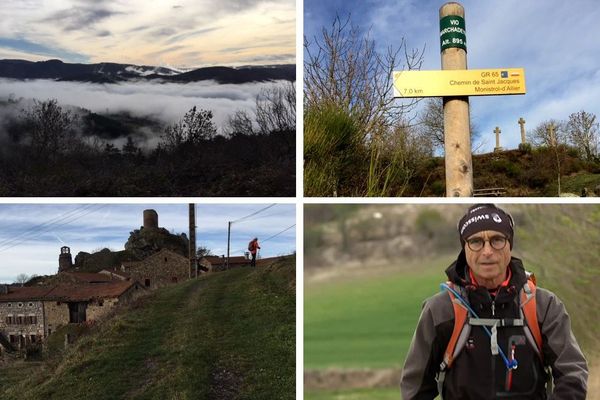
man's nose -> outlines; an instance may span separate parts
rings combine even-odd
[[[491,247],[491,243],[489,240],[485,240],[487,241],[484,241],[484,245],[482,251],[483,254],[489,255],[493,254],[494,250],[492,246]]]

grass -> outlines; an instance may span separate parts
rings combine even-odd
[[[443,270],[445,265],[436,260],[411,271],[404,269],[390,275],[370,277],[366,275],[356,279],[339,282],[327,282],[306,287],[304,301],[304,361],[306,369],[341,368],[389,368],[401,366],[408,348],[420,311],[423,300],[439,291],[439,283],[444,280]]]
[[[582,173],[574,175],[561,177],[561,192],[566,193],[572,193],[580,195],[583,188],[587,187],[591,195],[592,194],[596,186],[600,185],[600,174]],[[554,181],[548,186],[547,191],[548,195],[556,195],[557,191],[557,183]]]
[[[4,399],[76,399],[83,398],[106,399],[122,398],[141,399],[217,399],[234,397],[241,399],[293,399],[295,394],[295,270],[290,261],[258,269],[239,269],[211,275],[158,291],[132,305],[130,309],[97,328],[95,332],[82,338],[56,365],[39,367],[36,375],[23,370],[20,379],[11,379],[0,387],[0,396]]]

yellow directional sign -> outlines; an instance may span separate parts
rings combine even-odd
[[[444,70],[434,71],[407,71],[393,72],[394,86],[394,96],[407,98],[424,97],[466,96],[505,95],[526,93],[524,68],[506,68],[503,69]]]

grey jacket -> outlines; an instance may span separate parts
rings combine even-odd
[[[499,357],[491,354],[489,337],[484,334],[480,326],[471,328],[468,344],[457,357],[453,365],[447,372],[443,389],[444,399],[486,399],[499,398],[522,399],[547,399],[544,367],[532,346],[526,343],[517,348],[518,367],[511,376],[511,389],[506,389],[507,371]],[[570,319],[562,302],[550,291],[538,288],[536,292],[537,316],[543,339],[542,351],[544,363],[551,368],[554,387],[549,398],[554,400],[585,399],[588,373],[586,361],[571,330]],[[454,325],[454,314],[448,293],[442,292],[426,300],[403,369],[401,384],[402,400],[423,399],[434,399],[438,394],[436,376]],[[499,291],[495,299],[496,317],[507,318],[517,318],[518,304],[513,295],[518,299],[516,287],[520,288],[526,279],[520,259],[513,258],[510,263],[513,274],[510,287],[503,292]],[[476,308],[480,317],[486,318],[489,306],[486,299],[490,295],[482,288],[474,288],[469,281],[463,252],[447,271],[449,279],[455,283],[469,288],[469,301],[472,307]],[[523,327],[514,327],[498,332],[498,342],[501,346],[522,334]]]

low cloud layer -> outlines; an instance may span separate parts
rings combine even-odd
[[[206,81],[186,84],[168,83],[161,84],[146,82],[115,84],[102,84],[67,82],[44,80],[21,81],[0,79],[0,101],[5,101],[11,98],[23,98],[27,101],[34,98],[41,100],[56,99],[62,107],[68,108],[68,106],[81,107],[97,113],[113,113],[126,111],[139,116],[150,116],[167,124],[179,121],[193,106],[213,111],[213,120],[220,133],[230,117],[238,110],[244,110],[252,114],[255,108],[255,98],[263,91],[285,83],[280,82],[237,84],[219,84],[213,81]],[[0,109],[0,129],[24,107],[21,102],[19,107],[11,107]],[[139,132],[139,137],[146,137],[147,146],[155,145],[161,132]],[[118,145],[126,139],[122,138],[114,144]]]

